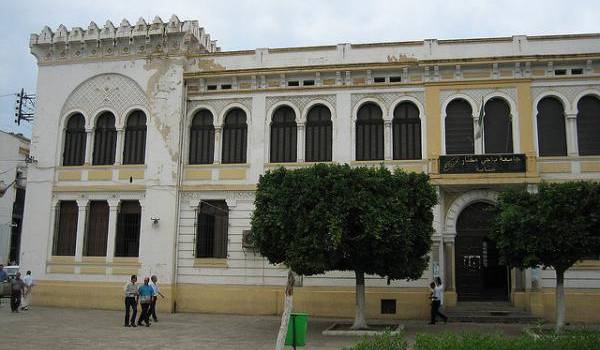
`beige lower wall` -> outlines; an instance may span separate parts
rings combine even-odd
[[[121,283],[107,282],[84,282],[62,281],[36,281],[36,285],[32,291],[32,305],[93,309],[121,310],[124,309],[124,292],[125,282]],[[166,299],[158,298],[157,308],[158,312],[171,312],[172,297],[171,292],[172,288],[168,285],[160,285],[160,290]]]
[[[274,315],[281,314],[283,303],[283,287],[272,286],[217,285],[178,284],[175,289],[177,303],[173,303],[173,285],[161,285],[161,291],[165,296],[165,300],[159,297],[158,312],[172,312],[175,304],[177,312],[192,312],[221,314]],[[38,281],[33,292],[33,304],[37,305],[97,309],[123,310],[123,290],[125,283],[99,282]],[[366,292],[366,313],[368,318],[427,319],[429,312],[429,291],[424,288],[368,288]],[[305,312],[313,316],[348,318],[354,317],[355,305],[354,288],[342,287],[295,287],[294,292],[294,311]],[[580,323],[600,323],[600,289],[570,289],[566,291],[567,322]],[[540,291],[514,292],[511,296],[514,305],[525,309],[534,315],[549,321],[554,321],[554,289],[545,289]],[[383,316],[380,312],[380,299],[396,299],[396,314]],[[445,292],[445,306],[456,306],[456,292]]]
[[[600,289],[568,289],[565,291],[566,299],[566,321],[574,323],[600,323]],[[544,289],[539,291],[517,292],[513,293],[513,302],[516,306],[524,308],[535,316],[551,322],[555,321],[555,293],[554,289]]]

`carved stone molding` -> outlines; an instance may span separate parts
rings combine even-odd
[[[147,106],[147,99],[146,95],[136,82],[129,78],[119,74],[102,74],[89,79],[80,85],[70,94],[62,108],[62,115],[72,110],[77,110],[82,111],[87,118],[91,118],[93,113],[104,107],[114,110],[118,114],[115,118],[120,118],[126,110],[134,106]]]
[[[223,199],[227,201],[254,201],[255,197],[255,191],[234,191],[219,191],[197,192],[193,191],[186,192],[182,192],[181,197],[183,201],[198,201],[198,202],[202,199]]]
[[[197,21],[180,21],[178,17],[173,15],[168,22],[164,22],[157,15],[150,24],[141,17],[133,26],[125,18],[117,27],[109,20],[102,28],[92,21],[86,30],[80,27],[74,27],[69,31],[63,24],[54,32],[46,25],[39,34],[30,34],[30,46],[32,54],[38,59],[39,64],[58,64],[74,62],[85,60],[101,60],[105,58],[144,58],[150,56],[182,56],[188,54],[208,53],[220,51],[213,39],[199,25]]]
[[[381,101],[388,111],[393,102],[403,97],[412,97],[416,99],[423,105],[425,104],[424,92],[418,91],[412,92],[394,92],[372,93],[356,93],[351,95],[352,111],[355,108],[357,103],[362,100],[366,98],[372,98]]]
[[[555,92],[560,94],[566,97],[574,110],[576,106],[577,102],[575,99],[581,92],[588,90],[595,90],[600,92],[600,85],[562,85],[560,86],[552,86],[532,87],[531,91],[532,95],[532,100],[537,99],[541,94],[546,93],[550,93]]]
[[[216,99],[198,100],[188,101],[188,112],[202,105],[211,107],[217,115],[215,118],[223,112],[224,108],[231,104],[236,103],[240,104],[244,106],[251,111],[252,109],[252,98],[229,98],[225,99]]]
[[[271,108],[276,104],[280,102],[288,102],[294,105],[299,109],[302,115],[307,105],[314,101],[318,100],[322,100],[327,102],[331,104],[335,109],[336,103],[336,96],[332,94],[330,95],[306,95],[284,96],[272,96],[266,98],[266,109],[267,111]]]
[[[466,89],[444,90],[440,91],[440,104],[447,100],[451,96],[457,94],[463,94],[468,96],[472,98],[476,103],[480,104],[483,97],[491,94],[500,92],[509,96],[513,100],[516,105],[517,101],[517,93],[515,88],[489,88],[485,89]]]

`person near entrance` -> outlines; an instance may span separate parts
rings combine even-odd
[[[124,289],[125,299],[125,320],[124,327],[137,327],[135,322],[136,320],[137,310],[138,294],[137,277],[136,275],[132,275],[129,282],[126,285]],[[130,309],[131,311],[131,319],[130,316]]]
[[[25,284],[21,278],[20,272],[17,272],[15,278],[10,281],[11,289],[11,308],[12,312],[18,313],[22,295],[25,289]]]
[[[143,285],[139,287],[138,291],[139,295],[139,300],[142,310],[137,323],[138,327],[142,325],[142,321],[145,321],[146,327],[150,327],[149,316],[149,310],[152,300],[154,294],[154,290],[149,284],[150,278],[145,276]]]
[[[439,310],[441,303],[443,291],[443,286],[437,286],[435,282],[431,282],[430,286],[431,290],[431,318],[429,324],[436,324],[436,319],[438,315],[446,322],[448,321],[448,317]]]

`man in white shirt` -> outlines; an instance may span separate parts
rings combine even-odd
[[[31,302],[31,295],[32,289],[34,285],[33,279],[31,275],[31,271],[26,271],[26,275],[23,279],[24,285],[25,283],[25,291],[21,299],[21,310],[28,310]]]
[[[157,297],[160,295],[164,300],[164,296],[160,293],[159,287],[157,283],[158,279],[156,275],[152,275],[151,277],[151,281],[149,284],[153,289],[154,292],[149,312],[154,322],[158,322],[156,314],[156,307]]]
[[[440,316],[446,323],[449,318],[439,310],[443,296],[443,286],[436,286],[436,282],[431,282],[430,286],[431,290],[431,318],[429,324],[436,324],[436,316]]]

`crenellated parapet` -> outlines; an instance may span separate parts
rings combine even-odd
[[[164,22],[157,15],[150,24],[141,18],[132,26],[128,20],[123,19],[117,28],[109,19],[101,29],[93,20],[86,29],[75,27],[69,31],[62,23],[54,32],[46,25],[39,34],[30,34],[30,46],[31,52],[38,60],[38,64],[52,64],[69,63],[75,61],[86,61],[99,59],[158,56],[180,56],[190,54],[197,54],[217,52],[221,50],[216,45],[216,40],[211,40],[210,35],[199,26],[197,21],[180,21],[178,17],[173,15],[168,22]]]

